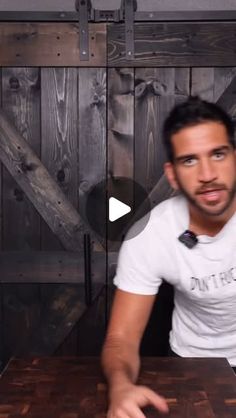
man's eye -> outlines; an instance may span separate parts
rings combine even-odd
[[[185,159],[183,162],[183,165],[187,166],[191,166],[195,165],[197,160],[195,159],[197,158],[187,158],[189,159]]]
[[[225,153],[223,152],[217,152],[213,154],[213,159],[216,160],[220,160],[224,159],[225,155]]]

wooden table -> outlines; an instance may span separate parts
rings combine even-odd
[[[5,370],[0,380],[0,418],[19,418],[23,417],[38,418],[106,418],[106,386],[100,371],[98,358],[52,357],[50,358],[37,358],[29,360],[12,359]],[[170,408],[170,413],[167,417],[178,418],[236,418],[236,378],[226,359],[144,358],[142,362],[142,369],[139,383],[147,385],[166,397]],[[161,416],[152,407],[145,410],[146,417],[151,418]]]

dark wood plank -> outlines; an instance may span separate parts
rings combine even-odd
[[[51,175],[70,202],[78,211],[78,98],[77,88],[78,84],[78,76],[76,68],[41,68],[42,92],[42,160]],[[44,306],[51,306],[60,302],[64,294],[78,291],[77,285],[73,288],[66,284],[51,286],[46,284],[42,289],[42,301]],[[51,252],[62,248],[56,237],[45,222],[42,225],[42,248]],[[77,344],[77,331],[72,330],[71,326],[67,333],[62,337],[67,337],[63,345],[67,353],[69,347],[73,348],[72,354],[76,354]],[[42,321],[40,325],[41,335],[48,331],[47,340],[49,340],[49,346],[53,346],[55,351],[58,347],[63,342],[56,340],[58,346],[55,346],[54,337],[48,328],[46,323]],[[79,312],[83,312],[84,308],[84,299],[81,300],[82,306],[75,305],[76,301],[71,296],[70,301]],[[57,313],[49,308],[51,317],[50,322],[59,321]],[[81,223],[80,237],[79,238],[81,248],[83,248],[83,223]],[[38,341],[36,331],[31,340]],[[84,255],[81,253],[81,263],[84,263]],[[83,282],[84,280],[84,267],[81,272]],[[61,316],[61,327],[65,318]],[[42,346],[36,350],[43,350],[45,345]],[[69,308],[73,311],[73,305]],[[85,290],[82,288],[83,296]]]
[[[77,194],[78,183],[77,178],[78,174],[77,166],[78,162],[77,151],[78,147],[77,110],[77,70],[72,68],[68,69],[64,68],[43,68],[41,71],[41,87],[42,91],[41,114],[42,127],[41,150],[41,160],[54,180],[74,207],[77,208],[77,203],[78,199]],[[63,249],[58,240],[45,222],[42,225],[42,247],[44,250],[55,249]]]
[[[29,337],[21,340],[16,351],[17,355],[25,356],[40,355],[38,356],[52,355],[56,353],[58,349],[64,342],[82,316],[84,315],[87,310],[87,306],[85,302],[84,285],[67,285],[65,286],[56,286],[53,292],[53,295],[45,305],[36,329],[34,329]],[[92,303],[95,303],[103,288],[103,284],[97,284],[94,288]],[[76,337],[76,333],[72,337]]]
[[[135,38],[135,58],[132,60],[126,60],[125,43],[125,29],[124,24],[112,24],[108,26],[108,65],[112,67],[116,66],[120,67],[124,66],[141,67],[148,65],[150,67],[167,66],[165,67],[182,66],[205,66],[207,62],[207,66],[227,65],[232,66],[236,63],[235,40],[236,22],[226,22],[218,23],[212,22],[174,23],[142,23],[140,22],[135,24],[134,34]]]
[[[80,417],[87,418],[105,418],[107,407],[107,388],[100,367],[100,362],[98,358],[55,357],[53,358],[34,358],[29,360],[17,359],[12,359],[0,380],[0,411],[3,416],[9,418],[21,417],[70,418]],[[143,358],[141,372],[138,382],[143,385],[147,385],[166,398],[170,411],[169,416],[177,418],[234,418],[236,413],[236,378],[227,361],[221,358]],[[153,418],[157,416],[157,411],[152,408],[144,408],[146,418]]]
[[[78,84],[77,77],[77,71],[73,69],[43,69],[43,92],[45,128],[43,138],[45,145],[45,151],[43,155],[43,160],[52,174],[66,172],[68,184],[70,184],[73,193],[69,190],[64,190],[70,199],[75,205],[79,205],[79,211],[85,220],[87,214],[83,212],[83,201],[90,187],[105,178],[106,156],[106,137],[105,133],[106,121],[106,113],[105,109],[106,99],[106,72],[100,69],[81,70]],[[93,287],[92,292],[97,291],[94,286],[95,276],[99,275],[101,282],[105,283],[106,261],[106,254],[102,250],[100,256],[101,261],[99,266],[96,259],[93,255],[93,241],[92,243],[91,262]],[[63,286],[55,288],[50,298],[51,302],[57,303],[66,291],[72,292],[72,287]],[[73,338],[76,351],[81,339],[77,335],[77,328],[75,327],[73,333],[58,351],[59,353],[67,349],[67,344],[71,344]],[[96,334],[104,323],[94,321],[90,332],[86,332],[82,337],[95,341]],[[54,242],[47,236],[43,244],[48,248],[53,248]],[[81,233],[91,233],[90,229],[83,225]],[[84,289],[80,289],[80,300],[84,302]],[[68,305],[68,309],[78,310],[78,306]],[[48,145],[47,137],[50,132],[52,139]],[[78,293],[78,287],[74,287],[73,292]],[[101,246],[96,241],[96,245],[101,251]],[[62,327],[65,321],[61,315]],[[71,299],[71,303],[75,303],[77,299]],[[79,200],[77,196],[77,190],[79,190]],[[78,185],[78,176],[80,180],[80,185]],[[73,318],[77,321],[78,315]],[[80,140],[78,145],[78,132]],[[67,328],[69,332],[73,327]],[[50,343],[55,345],[55,340]],[[48,114],[52,116],[50,121]],[[66,167],[60,167],[63,163]],[[61,169],[58,171],[58,164]],[[63,189],[63,184],[59,184]]]
[[[51,177],[46,169],[26,142],[5,116],[0,110],[0,143],[1,153],[0,157],[4,164],[33,203],[36,208],[47,222],[63,244],[66,249],[71,250],[78,251],[81,245],[79,227],[80,229],[80,218],[78,213],[65,196],[55,181]]]
[[[117,69],[113,68],[108,70],[108,78],[109,82],[108,87],[108,169],[109,191],[109,195],[114,196],[121,196],[125,193],[129,198],[131,205],[134,200],[134,189],[132,183],[125,185],[126,189],[124,189],[124,182],[116,181],[116,178],[123,177],[133,179],[134,163],[134,70],[129,68]],[[108,242],[108,249],[116,251],[120,248],[120,241],[115,242]],[[108,237],[109,235],[109,221],[108,223]]]
[[[0,66],[20,66],[65,66],[106,66],[106,24],[89,24],[89,40],[90,46],[89,61],[80,61],[79,40],[79,28],[77,23],[41,23],[18,23],[0,22]]]
[[[131,68],[124,68],[118,69],[109,67],[108,72],[108,165],[108,171],[107,176],[109,180],[110,188],[110,194],[116,196],[122,196],[124,190],[120,190],[120,185],[115,180],[116,177],[124,177],[132,179],[134,170],[134,70]],[[108,284],[107,305],[107,316],[109,317],[111,307],[114,294],[113,278],[116,270],[116,262],[110,258],[110,251],[118,251],[120,247],[120,242],[114,242],[108,241],[107,245],[108,251],[108,275],[107,280]],[[131,203],[134,199],[134,188],[130,183],[126,188],[126,192],[130,197]],[[108,234],[109,232],[109,221],[108,223]]]
[[[214,102],[215,100],[214,90],[215,86],[214,73],[214,69],[213,67],[211,68],[202,67],[198,68],[192,68],[191,73],[191,94],[200,96],[202,99]]]
[[[82,217],[86,218],[86,204],[89,191],[96,185],[102,181],[101,194],[94,203],[93,212],[93,216],[99,226],[100,236],[99,240],[103,244],[103,248],[99,243],[97,239],[98,235],[84,225],[84,233],[89,233],[91,241],[91,267],[92,271],[91,284],[91,295],[96,291],[94,276],[94,272],[99,268],[95,257],[96,251],[100,251],[101,262],[99,271],[100,277],[100,281],[105,286],[106,282],[106,261],[107,255],[104,249],[106,248],[106,211],[100,208],[105,208],[106,196],[105,184],[106,172],[106,160],[107,148],[106,129],[107,123],[106,118],[106,104],[107,82],[106,69],[102,68],[79,68],[79,74],[78,97],[79,111],[78,109],[79,123],[79,203],[79,211]],[[103,292],[99,296],[94,303],[89,306],[77,326],[77,353],[81,355],[90,354],[99,354],[102,346],[105,334],[106,290],[104,286]]]
[[[80,68],[79,73],[78,95],[79,139],[78,171],[79,179],[79,211],[83,219],[87,220],[86,206],[88,194],[91,189],[96,185],[105,180],[106,176],[106,88],[106,70],[101,68],[92,68],[86,69]],[[106,224],[106,212],[99,209],[102,205],[102,196],[106,201],[105,184],[101,190],[101,198],[94,202],[94,216],[99,226],[101,241],[105,249]],[[89,232],[93,241],[95,240],[95,233],[84,226],[84,233]],[[102,249],[97,242],[94,242],[95,247],[100,250]]]
[[[16,251],[5,251],[0,253],[0,283],[69,283],[84,283],[84,252],[55,251],[32,251],[28,252]],[[94,252],[93,257],[92,271],[93,283],[104,283],[105,278],[104,255],[102,252]]]
[[[219,100],[221,96],[232,81],[233,79],[236,75],[236,66],[234,67],[218,67],[214,68],[214,100],[217,101]]]
[[[36,155],[40,156],[40,76],[38,68],[4,68],[2,71],[2,106],[7,114],[29,146],[33,149]],[[39,250],[40,246],[40,219],[39,215],[28,198],[5,168],[3,178],[3,214],[4,218],[3,231],[3,250],[23,250],[25,251]],[[4,321],[4,339],[5,343],[4,352],[5,361],[12,355],[19,340],[30,332],[31,327],[34,327],[38,320],[40,314],[39,297],[39,287],[36,285],[19,286],[16,282],[15,286],[1,286],[2,290],[3,311]],[[15,270],[15,275],[14,279],[17,283],[17,270]]]
[[[77,349],[76,354],[80,356],[96,356],[100,355],[102,347],[104,342],[106,331],[106,314],[107,296],[107,292],[105,280],[106,280],[106,274],[100,275],[100,279],[101,291],[95,299],[97,285],[93,276],[92,281],[92,292],[93,296],[91,305],[87,306],[83,316],[81,317],[76,326],[77,330]],[[57,354],[62,355],[60,350]]]
[[[223,108],[232,116],[235,121],[236,119],[236,108],[235,104],[236,92],[236,75],[235,75],[230,83],[222,94],[217,101],[218,104]]]
[[[186,100],[188,97],[190,93],[190,87],[191,69],[187,67],[188,68],[175,68],[175,104],[180,103]]]
[[[206,68],[192,69],[192,94],[196,94],[200,96],[204,99],[216,102],[228,112],[229,112],[234,120],[236,120],[235,94],[236,84],[236,67],[222,67],[220,68]]]
[[[162,144],[161,130],[164,119],[174,103],[175,95],[175,68],[154,69],[150,68],[142,69],[136,69],[135,74],[135,166],[134,179],[149,193],[157,183],[163,173],[164,151]]]
[[[40,75],[38,69],[26,68],[12,69],[6,68],[2,70],[3,78],[2,104],[5,112],[16,128],[18,132],[24,139],[38,157],[40,154]],[[3,211],[4,219],[3,232],[3,248],[6,250],[30,250],[38,250],[40,247],[40,219],[39,215],[28,198],[6,169],[4,169],[3,186]],[[15,176],[19,176],[15,167],[16,172]],[[4,127],[4,121],[0,126]],[[12,164],[14,167],[14,160]]]
[[[191,91],[192,95],[198,95],[204,99],[215,102],[221,100],[221,96],[225,95],[225,91],[233,81],[236,75],[236,67],[202,67],[198,68],[192,68],[191,81],[192,79]]]
[[[189,93],[189,80],[190,72],[188,68],[184,69],[179,68],[151,68],[141,69],[135,70],[135,164],[134,179],[138,184],[142,185],[149,195],[151,207],[153,207],[161,201],[169,197],[172,193],[171,189],[163,174],[163,164],[165,160],[165,154],[164,147],[162,143],[162,126],[166,117],[173,105],[186,99]]]
[[[108,149],[108,173],[109,177],[122,177],[132,178],[133,176],[134,161],[133,160],[134,156],[133,152],[134,142],[134,71],[131,69],[124,68],[120,69],[109,69],[108,72]]]

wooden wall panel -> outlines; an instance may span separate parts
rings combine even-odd
[[[162,143],[162,126],[165,118],[174,104],[186,99],[189,93],[189,69],[173,68],[141,68],[135,70],[135,166],[134,177],[135,181],[144,187],[146,191],[150,194],[150,202],[152,207],[169,196],[172,192],[163,174],[163,164],[165,160],[165,152]]]
[[[40,22],[34,23],[18,23],[0,22],[0,66],[50,66],[54,67],[59,66],[106,66],[106,24],[89,24],[89,40],[90,48],[88,61],[84,61],[80,60],[79,40],[79,27],[78,23],[63,22],[51,23],[53,22],[44,23]]]
[[[224,95],[224,91],[228,88],[233,81],[236,76],[236,67],[227,67],[229,68],[223,67],[217,67],[219,68],[214,68],[214,99],[215,101],[219,101],[222,95],[223,96]],[[236,61],[235,64],[236,66]]]
[[[176,68],[174,64],[181,66],[205,62],[209,58],[209,62],[221,62],[224,49],[226,63],[236,58],[230,44],[234,26],[228,23],[221,26],[229,36],[226,49],[224,36],[220,39],[221,28],[199,24],[187,26],[186,32],[175,25],[140,24],[136,32],[136,58],[133,63],[124,60],[124,42],[118,25],[110,33],[116,37],[108,44],[115,47],[109,58],[110,64],[118,67],[125,62],[128,66],[120,68],[42,68],[40,77],[38,68],[2,68],[2,106],[18,129],[38,154],[63,191],[86,221],[86,197],[91,187],[104,179],[122,176],[133,178],[148,191],[152,207],[171,195],[172,191],[163,175],[164,150],[161,141],[161,128],[165,117],[174,104],[186,99],[190,92],[206,99],[216,101],[227,108],[236,120],[235,92],[236,88],[236,67],[208,68]],[[80,261],[73,271],[72,282],[77,283],[76,269],[80,269],[78,276],[79,285],[57,285],[56,268],[47,276],[55,284],[35,285],[3,285],[0,296],[3,300],[4,329],[1,336],[1,316],[0,321],[0,335],[4,344],[5,360],[12,353],[18,341],[32,338],[34,348],[40,345],[35,324],[40,325],[43,335],[55,301],[64,301],[63,295],[70,294],[70,301],[81,303],[80,312],[84,314],[75,327],[76,314],[73,318],[74,323],[68,326],[70,334],[57,350],[56,354],[99,354],[105,331],[105,314],[109,314],[113,291],[112,282],[115,269],[114,253],[106,256],[104,249],[118,251],[120,244],[104,242],[102,247],[88,225],[84,224],[81,236],[81,249],[84,233],[91,235],[92,286],[92,298],[96,297],[99,290],[108,284],[108,291],[104,290],[86,310],[84,286],[83,252],[80,253]],[[55,258],[50,262],[56,264],[62,247],[19,188],[4,169],[2,202],[4,220],[3,235],[3,250],[43,250],[48,252],[44,260],[35,260],[35,266],[43,263],[44,270],[37,277],[43,282],[47,282],[45,261],[51,251]],[[163,287],[158,297],[142,348],[144,354],[166,354],[172,304],[171,288]],[[57,323],[63,335],[68,315],[63,323],[57,318],[52,324]],[[9,274],[13,275],[18,266],[16,261]],[[200,31],[199,41],[194,40],[196,30]],[[103,229],[107,227],[105,219],[100,221]],[[25,265],[25,272],[28,282],[30,273]],[[65,274],[65,270],[58,268],[58,274]],[[70,257],[66,254],[67,267],[70,263]],[[151,67],[142,68],[147,61]],[[161,48],[161,53],[157,55],[157,46]],[[99,213],[94,207],[94,218]],[[50,338],[50,327],[45,330]],[[42,84],[40,104],[40,81]],[[63,276],[65,282],[71,277]],[[183,46],[178,50],[178,41]],[[134,196],[133,188],[128,192]],[[25,41],[21,37],[20,46]],[[114,56],[117,51],[122,55]],[[151,35],[153,40],[147,43]],[[131,65],[139,68],[127,68]],[[67,306],[67,315],[71,306]],[[50,349],[56,348],[50,343]],[[29,330],[34,330],[29,337]]]
[[[163,173],[164,152],[161,140],[161,132],[163,121],[167,113],[174,104],[175,80],[175,69],[146,68],[148,69],[137,69],[135,72],[135,81],[136,85],[135,92],[135,173],[134,178],[140,184],[149,192],[151,191]]]
[[[236,77],[236,67],[224,67],[214,68],[203,67],[199,68],[192,68],[192,83],[191,94],[195,95],[199,95],[203,99],[218,103],[228,111],[230,112],[233,117],[236,117],[235,99]]]
[[[3,75],[2,98],[2,102],[3,108],[20,133],[27,141],[39,157],[40,153],[40,84],[39,69],[33,69],[21,68],[15,69],[5,68],[1,70]],[[4,168],[3,185],[3,214],[4,218],[3,233],[3,250],[18,250],[16,249],[27,250],[31,249],[38,250],[40,247],[40,225],[39,216],[33,206],[9,174]]]
[[[21,284],[32,283],[32,271],[34,283],[64,283],[68,281],[70,283],[84,284],[84,252],[82,251],[75,252],[65,251],[31,251],[27,252],[15,251],[2,251],[0,254],[0,264],[1,268],[0,283],[23,283]],[[104,253],[96,251],[93,255],[93,262],[94,266],[93,273],[93,283],[101,283],[101,275],[103,280],[105,275],[101,273],[104,272]]]
[[[40,154],[40,83],[39,70],[36,68],[4,68],[2,71],[2,104],[3,108],[19,131],[38,155]],[[5,168],[3,171],[3,215],[4,219],[3,228],[3,250],[38,250],[40,247],[40,222],[39,215],[19,187],[8,173]],[[20,340],[24,340],[27,336],[31,328],[36,325],[40,312],[39,303],[39,285],[3,285],[4,317],[4,341],[5,359],[14,352]]]
[[[192,94],[196,94],[205,99],[218,103],[222,107],[230,114],[234,121],[236,121],[236,67],[230,67],[208,68],[205,67],[196,69],[194,67],[192,70]],[[235,136],[236,139],[236,133]]]
[[[235,36],[236,22],[222,22],[219,24],[215,22],[195,22],[191,23],[173,22],[154,23],[146,22],[139,22],[135,24],[134,32],[135,46],[135,56],[133,60],[127,60],[125,46],[125,29],[124,24],[114,24],[108,26],[108,65],[112,67],[115,66],[123,67],[127,66],[136,67],[158,67],[162,66],[169,67],[179,66],[183,67],[190,66],[203,66],[207,63],[210,66],[234,65],[236,60],[235,43]]]
[[[72,68],[68,69],[62,68],[55,69],[51,68],[43,68],[41,71],[42,97],[41,106],[42,130],[41,155],[42,162],[48,170],[51,175],[61,188],[73,205],[77,208],[77,187],[78,183],[77,176],[77,171],[78,157],[77,152],[78,148],[77,93],[77,70]],[[55,249],[62,249],[61,245],[51,232],[44,222],[42,228],[42,247],[44,250]]]
[[[53,178],[56,181],[72,204],[77,208],[78,195],[78,103],[77,84],[78,86],[78,72],[76,68],[41,68],[41,82],[42,86],[41,95],[41,112],[42,134],[41,144],[42,162],[46,167]],[[62,250],[63,248],[61,244],[48,227],[44,221],[42,225],[41,237],[43,250]],[[52,305],[54,297],[60,298],[59,294],[63,295],[66,291],[67,285],[45,285],[42,289],[42,296],[46,309]],[[76,345],[76,335],[72,337],[73,341],[72,345],[75,355]],[[73,289],[76,293],[76,288],[72,284],[67,287]],[[43,324],[40,325],[43,333]],[[32,340],[36,340],[35,335]],[[64,277],[66,283],[67,277]]]
[[[119,189],[115,181],[115,177],[124,177],[132,179],[134,172],[134,69],[130,68],[108,68],[108,151],[107,176],[110,182],[111,187],[114,192],[114,196],[119,196]],[[107,245],[108,255],[108,275],[107,279],[108,283],[107,306],[107,316],[109,316],[114,293],[113,278],[115,274],[116,266],[116,260],[112,251],[118,252],[121,243],[108,241]],[[134,197],[134,189],[131,184],[127,186],[127,192],[131,198],[131,202]],[[108,224],[108,233],[109,231],[109,222]]]
[[[125,177],[133,180],[134,166],[134,70],[129,68],[115,69],[108,69],[108,144],[108,177],[111,190],[114,194],[114,196],[119,196],[119,190],[120,184],[114,179],[117,177]],[[131,196],[130,200],[134,199],[134,190],[131,184],[126,187],[127,188],[126,192]],[[109,250],[117,250],[120,245],[119,243],[111,242],[108,245]],[[108,234],[109,232],[109,223],[108,225]]]
[[[133,160],[134,156],[134,100],[134,70],[128,68],[116,69],[112,68],[108,70],[108,85],[109,87],[108,96],[108,173],[109,177],[113,176],[116,177],[123,176],[129,178],[133,178],[134,162]]]
[[[87,197],[90,190],[97,184],[106,179],[106,70],[101,68],[81,68],[79,71],[79,115],[78,119],[79,137],[79,148],[78,152],[79,158],[79,212],[87,223],[86,205]],[[104,238],[106,233],[105,228],[105,213],[99,211],[100,200],[94,208],[94,217],[99,217],[98,221],[101,226],[100,228],[102,236],[100,241],[104,243]],[[85,227],[83,231],[89,233],[93,232],[89,228]],[[96,240],[95,246],[101,250]],[[104,199],[105,197],[105,187],[104,189]]]
[[[198,95],[204,99],[210,101],[214,101],[214,68],[192,68],[192,73],[191,94],[194,95]]]
[[[106,157],[107,153],[106,140],[106,94],[107,90],[106,69],[98,68],[79,68],[79,116],[78,120],[79,128],[79,211],[86,220],[86,214],[85,205],[87,196],[92,187],[106,179]],[[84,232],[90,234],[91,240],[91,260],[92,282],[91,291],[93,298],[100,289],[103,289],[101,293],[87,310],[84,316],[78,323],[78,344],[77,353],[82,355],[98,353],[100,352],[105,332],[105,312],[106,294],[105,290],[106,278],[106,254],[104,250],[98,242],[92,231],[85,224]],[[95,205],[94,212],[94,216],[98,223],[101,224],[102,242],[105,244],[104,236],[106,224],[105,216],[99,211],[99,207]],[[95,251],[100,251],[103,258],[100,267],[96,264]],[[94,284],[94,271],[99,268],[100,283]],[[98,201],[98,205],[102,204],[101,197]],[[103,194],[105,199],[105,189]]]

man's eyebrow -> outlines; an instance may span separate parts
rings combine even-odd
[[[186,155],[181,155],[177,157],[175,157],[175,161],[178,162],[182,162],[188,159],[192,159],[197,158],[197,154],[184,154]],[[229,150],[231,148],[230,145],[224,145],[217,147],[211,150],[210,153],[212,154],[216,152],[225,151]]]
[[[232,147],[229,145],[223,145],[221,146],[220,146],[216,148],[215,148],[211,151],[212,153],[222,151],[226,150],[224,151],[226,151],[230,149]]]
[[[175,161],[177,162],[181,162],[186,160],[189,159],[197,158],[197,155],[195,154],[185,154],[187,155],[183,155],[176,157],[175,156]]]

